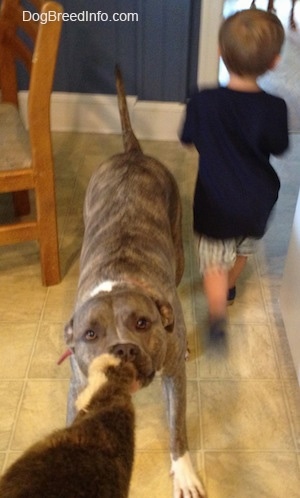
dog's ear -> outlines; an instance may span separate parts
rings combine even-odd
[[[73,334],[73,316],[65,326],[64,331],[64,337],[66,344],[70,347],[74,347]]]
[[[172,332],[174,328],[174,315],[172,307],[167,301],[156,301],[156,304],[160,313],[162,321],[164,327],[168,332]]]

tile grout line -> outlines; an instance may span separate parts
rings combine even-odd
[[[255,261],[259,277],[259,281],[261,292],[264,302],[264,307],[266,311],[268,326],[269,334],[271,341],[274,353],[276,360],[277,367],[279,375],[278,382],[279,382],[282,394],[286,413],[289,423],[289,427],[294,446],[295,452],[297,452],[297,441],[296,432],[294,426],[293,418],[291,414],[287,393],[282,370],[279,359],[279,356],[274,338],[272,332],[273,326],[268,309],[267,304],[264,285],[263,285],[259,271],[260,267],[257,257],[255,254]],[[281,313],[279,305],[275,307],[278,307],[277,311],[279,311],[281,318]],[[268,287],[271,291],[269,284]]]
[[[11,432],[7,447],[7,452],[4,464],[4,468],[7,463],[9,451],[13,451],[11,447],[15,434],[16,428],[20,413],[22,404],[24,399],[24,396],[29,379],[28,375],[30,370],[32,359],[34,355],[39,334],[45,309],[47,299],[49,292],[49,288],[47,288],[43,305],[41,310],[40,315],[38,322],[36,326],[36,332],[32,343],[31,352],[28,360],[27,365],[24,376],[22,380],[23,382],[23,386],[20,394],[19,401],[17,405],[11,430]]]

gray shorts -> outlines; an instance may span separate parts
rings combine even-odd
[[[198,257],[199,257],[199,267],[201,275],[208,270],[221,269],[228,271],[234,266],[237,255],[248,256],[255,252],[257,243],[257,239],[251,238],[238,238],[222,240],[212,238],[201,235],[201,236],[195,233],[195,239]]]

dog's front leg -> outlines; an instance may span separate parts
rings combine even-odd
[[[167,412],[170,431],[170,445],[172,466],[171,471],[174,481],[174,498],[197,498],[205,496],[205,491],[194,470],[188,449],[186,429],[186,383],[185,366],[183,362],[181,369],[179,364],[176,376],[163,376],[162,379],[167,408]]]
[[[67,408],[67,425],[71,424],[75,418],[77,411],[75,406],[75,402],[79,394],[86,385],[88,381],[81,371],[79,367],[78,363],[74,354],[70,356],[70,362],[72,374],[70,381],[68,397]]]

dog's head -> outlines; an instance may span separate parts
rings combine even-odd
[[[138,379],[142,386],[149,384],[152,380],[156,372],[162,368],[165,359],[168,333],[172,332],[174,325],[174,317],[172,308],[170,304],[153,298],[139,291],[127,289],[113,291],[109,293],[103,293],[91,298],[78,308],[70,321],[65,328],[65,339],[69,347],[73,350],[80,368],[85,375],[87,375],[89,365],[95,357],[105,353],[113,354],[126,362],[132,362],[138,373]]]

